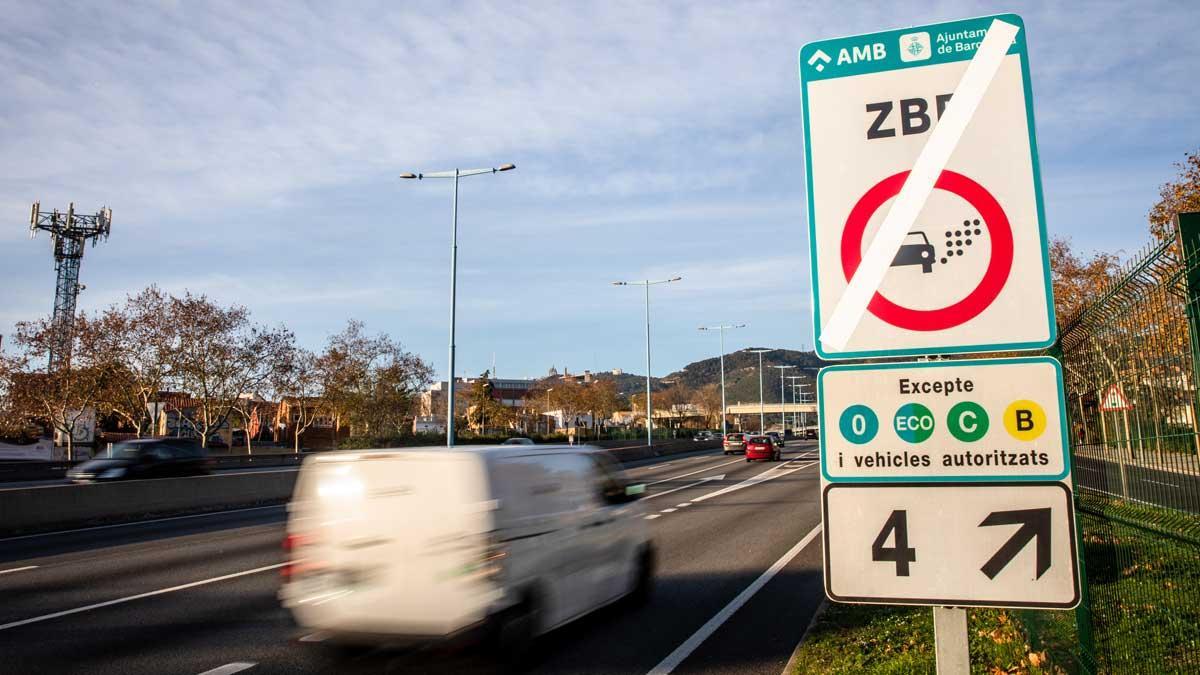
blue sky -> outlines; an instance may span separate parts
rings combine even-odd
[[[57,3],[0,1],[0,215],[0,331],[50,311],[55,277],[48,237],[27,240],[28,205],[114,209],[113,238],[84,255],[80,309],[97,309],[151,283],[244,304],[264,323],[286,322],[312,348],[354,317],[399,339],[445,373],[451,183],[397,180],[401,172],[516,163],[518,171],[463,180],[460,199],[459,374],[479,374],[496,358],[500,376],[541,375],[548,366],[644,372],[641,289],[611,287],[610,280],[684,275],[684,282],[654,289],[652,306],[656,376],[716,353],[716,336],[695,331],[700,323],[745,322],[727,346],[811,347],[797,50],[816,39],[1007,11],[1024,16],[1029,41],[1049,230],[1086,250],[1136,250],[1146,239],[1145,214],[1185,151],[1200,147],[1200,120],[1193,86],[1200,56],[1200,15],[1196,3],[757,2],[672,4],[637,2]]]

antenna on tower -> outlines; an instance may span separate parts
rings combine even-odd
[[[111,209],[104,207],[94,215],[76,214],[73,201],[64,215],[55,209],[48,213],[41,212],[39,201],[32,205],[30,223],[30,238],[34,238],[39,229],[51,233],[57,278],[51,328],[51,346],[49,356],[48,372],[53,372],[65,363],[69,363],[73,332],[74,316],[78,293],[84,287],[79,284],[79,270],[85,243],[91,241],[93,247],[102,236],[106,241],[111,231]]]

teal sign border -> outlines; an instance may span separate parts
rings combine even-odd
[[[814,346],[817,354],[824,360],[843,360],[855,358],[1002,351],[1042,350],[1056,342],[1057,332],[1051,286],[1044,201],[1034,118],[1025,24],[1017,14],[1000,14],[956,21],[812,42],[804,45],[799,52],[799,69],[802,97],[807,199]],[[809,82],[880,72],[969,60],[974,54],[974,50],[948,54],[932,54],[928,60],[904,62],[899,59],[899,36],[919,32],[947,32],[951,33],[985,30],[995,18],[1019,26],[1020,30],[1008,52],[1020,56],[1038,224],[1042,245],[1042,262],[1047,309],[1048,339],[1043,342],[993,343],[955,346],[827,353],[822,347],[818,264],[815,246],[816,226],[814,209],[808,87]],[[844,48],[850,49],[880,41],[889,46],[886,59],[836,66],[836,55]],[[819,48],[835,59],[820,73],[806,62]],[[975,42],[973,38],[953,42]]]
[[[1069,476],[1071,465],[1069,454],[1068,419],[1065,407],[1065,396],[1061,363],[1056,359],[1045,356],[1023,357],[874,364],[849,364],[829,366],[821,369],[817,379],[817,392],[819,424],[819,446],[822,477],[829,483],[952,483],[971,482],[986,483],[999,481],[1044,482],[1049,480],[1060,481]],[[1035,474],[1031,475],[1004,475],[964,476],[960,475],[922,476],[907,475],[891,477],[885,476],[831,477],[826,468],[827,452],[826,443],[830,430],[838,427],[835,421],[833,428],[827,425],[824,403],[824,378],[827,373],[841,371],[874,371],[919,368],[937,368],[971,366],[1000,366],[1027,363],[1049,363],[1054,367],[1056,374],[1060,423],[1060,442],[1062,451],[1063,471],[1056,475]]]

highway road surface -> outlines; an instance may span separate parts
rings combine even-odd
[[[318,636],[300,633],[276,599],[285,509],[274,506],[0,540],[0,671],[105,674],[170,673],[215,675],[285,673],[495,672],[477,652],[441,648],[374,650],[345,654],[329,649]],[[643,608],[609,607],[542,638],[532,673],[780,673],[823,598],[816,448],[791,444],[780,463],[751,463],[713,451],[631,468],[629,474],[649,484],[644,503],[660,556],[655,598]]]

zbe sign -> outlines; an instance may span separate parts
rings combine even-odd
[[[945,117],[973,56],[987,32],[992,17],[806,44],[800,55],[808,192],[808,218],[816,347],[821,357],[832,359],[892,355],[1032,349],[1051,345],[1055,337],[1044,215],[1024,30],[1018,31],[959,137],[950,146],[929,194],[885,266],[861,317],[835,341],[822,332],[828,325],[923,150]],[[1019,16],[996,17],[1021,28]]]

